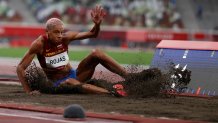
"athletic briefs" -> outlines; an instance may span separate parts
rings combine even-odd
[[[77,77],[76,76],[77,70],[73,69],[72,68],[68,76],[65,77],[56,81],[55,83],[54,81],[53,87],[58,87],[61,83],[70,78],[76,79]]]

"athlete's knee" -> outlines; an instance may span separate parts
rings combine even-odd
[[[93,49],[91,55],[93,57],[97,59],[104,57],[104,55],[103,51],[102,51],[99,49]]]

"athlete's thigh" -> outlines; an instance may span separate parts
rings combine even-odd
[[[77,71],[77,79],[83,82],[84,81],[85,81],[91,78],[95,70],[95,67],[98,65],[98,61],[95,59],[90,55],[88,56],[84,59],[82,60],[78,66]]]

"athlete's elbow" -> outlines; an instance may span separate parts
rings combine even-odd
[[[16,69],[17,74],[22,73],[20,72],[24,71],[24,67],[23,69],[22,65],[19,64]]]
[[[96,33],[92,35],[91,38],[97,38],[98,37],[98,33]]]
[[[92,38],[97,38],[98,36],[99,35],[96,35],[92,36]]]

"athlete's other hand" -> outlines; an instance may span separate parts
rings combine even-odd
[[[103,19],[106,14],[106,13],[103,8],[99,5],[97,5],[93,10],[92,8],[91,15],[92,19],[95,24],[100,24],[101,23]]]
[[[40,95],[41,93],[37,90],[35,90],[28,93],[30,95],[37,96],[35,95]]]

